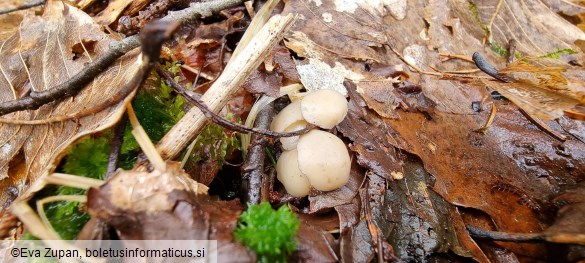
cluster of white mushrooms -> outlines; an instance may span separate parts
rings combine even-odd
[[[349,179],[351,160],[344,142],[333,134],[318,129],[314,129],[303,135],[283,138],[280,139],[284,151],[278,159],[276,167],[278,180],[282,183],[289,194],[296,197],[303,197],[308,195],[312,187],[321,191],[329,191],[337,189],[346,184]],[[324,89],[307,93],[301,99],[294,101],[286,107],[276,116],[271,124],[271,130],[278,132],[292,132],[306,128],[309,123],[324,129],[331,129],[341,122],[347,114],[348,106],[345,97],[338,92],[333,90]]]

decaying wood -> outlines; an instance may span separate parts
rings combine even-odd
[[[263,190],[263,178],[266,177],[264,173],[265,151],[268,141],[266,137],[256,134],[252,136],[251,147],[246,158],[244,165],[242,166],[244,186],[247,193],[247,202],[253,204],[259,204],[262,200],[261,188]],[[258,129],[268,129],[273,118],[276,113],[271,105],[263,108],[258,115],[254,127]]]
[[[201,97],[201,101],[207,105],[209,109],[216,113],[220,111],[227,102],[232,94],[239,89],[250,73],[257,68],[262,61],[267,57],[271,49],[282,39],[284,33],[291,26],[295,19],[294,15],[282,16],[277,15],[271,18],[267,23],[256,35],[237,57],[233,58],[234,62],[230,62],[220,77],[212,85],[208,91]],[[158,143],[157,148],[163,159],[172,159],[178,156],[181,152],[200,132],[207,120],[205,115],[199,108],[192,108],[185,115]]]

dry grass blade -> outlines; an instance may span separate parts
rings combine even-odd
[[[147,157],[156,170],[163,173],[166,169],[166,165],[164,161],[156,151],[156,150],[145,131],[138,121],[138,120],[130,103],[127,107],[128,116],[131,124],[133,128],[132,133],[136,139],[138,143]]]

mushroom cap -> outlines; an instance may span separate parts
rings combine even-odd
[[[323,191],[329,191],[334,190],[346,184],[349,179],[351,163],[350,157],[346,146],[342,140],[330,133],[319,130],[313,130],[308,133],[300,136],[297,146],[299,169],[308,179],[313,188]]]
[[[295,123],[299,121],[304,121],[303,115],[301,113],[301,101],[296,101],[289,104],[274,117],[272,121],[270,129],[276,132],[283,132],[286,128]]]
[[[318,126],[325,129],[331,129],[342,121],[347,114],[348,108],[348,103],[343,95],[336,91],[327,89],[323,89],[308,93],[305,97],[303,97],[300,103],[301,111],[302,115],[307,122]]]
[[[299,169],[298,160],[298,153],[296,149],[291,150],[283,152],[279,158],[276,165],[277,178],[283,185],[288,193],[296,197],[303,197],[308,195],[310,191],[311,186],[306,176],[302,174]]]
[[[294,136],[290,137],[281,137],[280,140],[283,149],[288,151],[296,148],[299,138],[299,136]],[[285,127],[284,132],[291,132],[298,131],[303,129],[307,127],[307,122],[303,120],[304,121],[299,121],[292,124],[286,128]]]

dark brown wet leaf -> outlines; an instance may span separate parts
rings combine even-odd
[[[297,214],[301,223],[298,232],[298,249],[292,256],[291,260],[301,262],[338,262],[339,258],[335,253],[338,249],[336,248],[334,236],[330,232],[339,227],[339,219],[335,213],[328,213],[330,214],[320,216],[301,214]]]
[[[282,85],[282,76],[273,72],[267,72],[266,66],[263,67],[261,66],[253,72],[251,74],[244,85],[244,87],[248,92],[256,94],[264,94],[273,97],[279,97],[279,89]]]
[[[350,227],[342,229],[340,240],[340,251],[342,262],[367,262],[374,258],[375,254],[374,248],[377,247],[378,242],[386,240],[394,229],[394,225],[391,218],[392,210],[389,203],[391,194],[387,189],[387,180],[370,172],[368,176],[370,180],[367,186],[360,189],[359,194],[356,198],[360,203],[360,211],[355,211],[359,216],[359,221]],[[375,231],[375,235],[381,237],[375,240],[371,231]],[[363,200],[367,200],[368,204],[364,204]],[[349,206],[348,212],[352,210]],[[345,224],[342,220],[340,223]]]
[[[430,255],[438,252],[446,254],[450,251],[462,257],[472,257],[481,262],[485,262],[487,258],[475,242],[467,235],[464,223],[455,206],[451,205],[433,191],[428,183],[434,180],[426,171],[420,162],[411,156],[404,163],[405,174],[403,179],[395,181],[391,186],[392,194],[389,199],[392,209],[392,220],[395,224],[395,228],[390,237],[389,242],[394,245],[394,249],[396,253],[413,259],[417,261],[422,261]]]
[[[545,233],[552,234],[581,234],[585,228],[585,220],[581,220],[585,217],[585,182],[582,182],[566,190],[561,194],[553,199],[554,204],[559,208],[555,222],[555,223],[545,230]]]
[[[580,236],[581,240],[580,245],[572,245],[567,248],[566,257],[567,261],[574,261],[583,260],[585,257],[585,237],[583,234],[583,229],[585,229],[585,220],[581,220],[585,217],[585,182],[581,182],[581,183],[564,191],[562,194],[553,199],[554,203],[559,207],[555,221],[552,225],[544,231],[544,235],[555,236],[558,241],[567,241],[568,238],[572,239],[572,243],[574,243],[575,237]]]
[[[271,56],[273,63],[274,68],[275,67],[276,71],[282,75],[284,79],[287,83],[299,83],[299,78],[298,73],[296,69],[296,66],[291,56],[289,49],[280,45],[275,47],[271,53],[273,55]]]
[[[196,162],[192,161],[188,161],[184,167],[186,172],[195,180],[205,185],[209,185],[213,180],[217,174],[220,169],[218,161],[211,157],[210,152],[210,148],[216,145],[207,145],[201,149],[197,152],[192,155],[196,156],[200,156],[202,160]]]
[[[42,17],[30,13],[24,18],[18,30],[2,40],[0,54],[0,67],[3,73],[0,79],[0,101],[7,101],[19,98],[29,91],[44,91],[62,83],[81,70],[85,64],[102,55],[108,49],[113,37],[102,32],[88,15],[77,9],[57,1],[49,1]],[[84,136],[110,127],[120,118],[126,104],[134,96],[129,96],[126,100],[97,114],[81,118],[77,121],[32,126],[22,125],[0,124],[0,190],[0,209],[5,209],[18,195],[25,199],[30,195],[26,189],[39,178],[52,172],[71,143]],[[24,120],[43,119],[77,113],[82,110],[104,104],[130,80],[138,66],[137,52],[129,52],[99,76],[75,97],[57,104],[48,104],[37,110],[18,112],[3,116],[3,118]],[[82,44],[94,43],[93,48],[86,46],[86,51],[80,54],[75,54],[75,48]]]
[[[266,62],[255,70],[248,78],[243,87],[251,93],[256,94],[265,94],[272,97],[279,97],[280,87],[290,83],[298,83],[299,79],[295,64],[291,57],[289,50],[282,46],[278,46],[272,51]]]
[[[349,91],[352,97],[349,104],[349,111],[347,116],[344,121],[337,126],[338,129],[343,135],[351,140],[350,149],[357,154],[357,159],[359,164],[365,167],[389,180],[392,180],[392,173],[397,174],[402,172],[401,162],[398,158],[397,154],[393,145],[398,144],[392,135],[393,131],[379,118],[375,116],[369,115],[367,110],[361,104],[366,104],[358,96],[353,89],[352,84],[347,84]]]
[[[426,248],[417,257],[424,261],[432,253],[451,251],[459,255],[481,261],[519,258],[523,260],[553,256],[553,250],[545,245],[500,243],[500,248],[484,243],[475,244],[466,232],[464,225],[473,221],[478,216],[468,214],[463,221],[455,206],[477,209],[496,230],[515,232],[541,232],[555,216],[550,212],[551,199],[563,188],[585,179],[585,145],[581,140],[581,123],[561,118],[559,123],[552,121],[545,122],[552,130],[574,134],[578,139],[571,137],[565,142],[557,141],[532,124],[510,101],[493,101],[484,86],[475,84],[472,78],[449,78],[417,73],[394,53],[393,49],[411,64],[427,71],[476,69],[474,64],[458,59],[443,61],[438,53],[470,56],[478,50],[499,69],[505,68],[506,59],[497,54],[507,49],[509,40],[517,41],[517,52],[525,56],[540,56],[563,49],[572,49],[579,53],[555,61],[565,68],[568,60],[581,61],[583,56],[579,47],[585,33],[556,14],[540,1],[495,1],[397,1],[392,5],[311,1],[288,1],[283,12],[303,14],[287,37],[286,46],[305,59],[305,63],[297,63],[297,69],[306,64],[326,64],[333,72],[355,83],[357,88],[349,87],[350,104],[348,118],[336,128],[351,141],[350,148],[355,153],[359,164],[385,179],[397,193],[419,196],[415,188],[396,190],[403,181],[390,181],[405,175],[402,151],[417,155],[431,178],[420,179],[421,183],[438,194],[431,198],[433,206],[411,212],[415,221],[442,227],[448,223],[440,219],[453,218],[452,226],[440,233],[451,241],[451,248],[429,245],[443,240],[427,234],[427,242],[416,244]],[[359,204],[347,203],[336,207],[342,225],[356,222],[356,226],[341,233],[341,261],[364,261],[372,259],[372,243],[359,243],[368,229],[363,220],[352,218],[356,211],[363,211]],[[393,84],[405,86],[406,78],[421,89],[420,95],[427,99],[434,110],[412,110],[412,105],[428,105],[421,100],[399,98]],[[495,120],[485,135],[473,131],[483,126],[489,115],[487,110],[476,112],[471,105],[480,101],[486,110],[493,102],[498,110]],[[567,85],[581,81],[582,77],[569,71],[562,73]],[[407,257],[408,244],[391,243],[399,257]],[[395,71],[407,71],[407,76],[395,80]],[[410,225],[402,224],[395,231],[406,231]],[[575,72],[582,72],[581,66],[574,66]],[[548,80],[535,78],[537,83]],[[412,102],[404,107],[402,101]],[[484,38],[490,41],[483,46]],[[477,77],[486,77],[482,72]]]
[[[167,162],[167,172],[161,173],[157,171],[149,172],[124,171],[120,170],[98,189],[92,188],[88,194],[88,211],[91,215],[105,222],[116,230],[122,240],[205,240],[209,239],[218,240],[218,258],[229,261],[247,262],[253,259],[253,255],[242,246],[233,241],[233,232],[237,224],[238,217],[243,209],[239,201],[216,201],[207,195],[207,187],[193,180],[179,168],[179,164]]]
[[[399,108],[404,111],[414,112],[419,111],[427,113],[431,112],[433,109],[434,103],[424,96],[421,87],[408,81],[398,81],[398,83],[380,82],[363,82],[358,85],[357,92],[361,95],[369,107],[381,116],[387,118],[397,118],[396,108]]]
[[[351,203],[353,199],[357,196],[359,188],[364,182],[364,170],[360,167],[354,162],[351,168],[349,181],[345,185],[338,189],[333,191],[323,193],[313,196],[309,196],[309,213],[315,213],[324,210]]]

